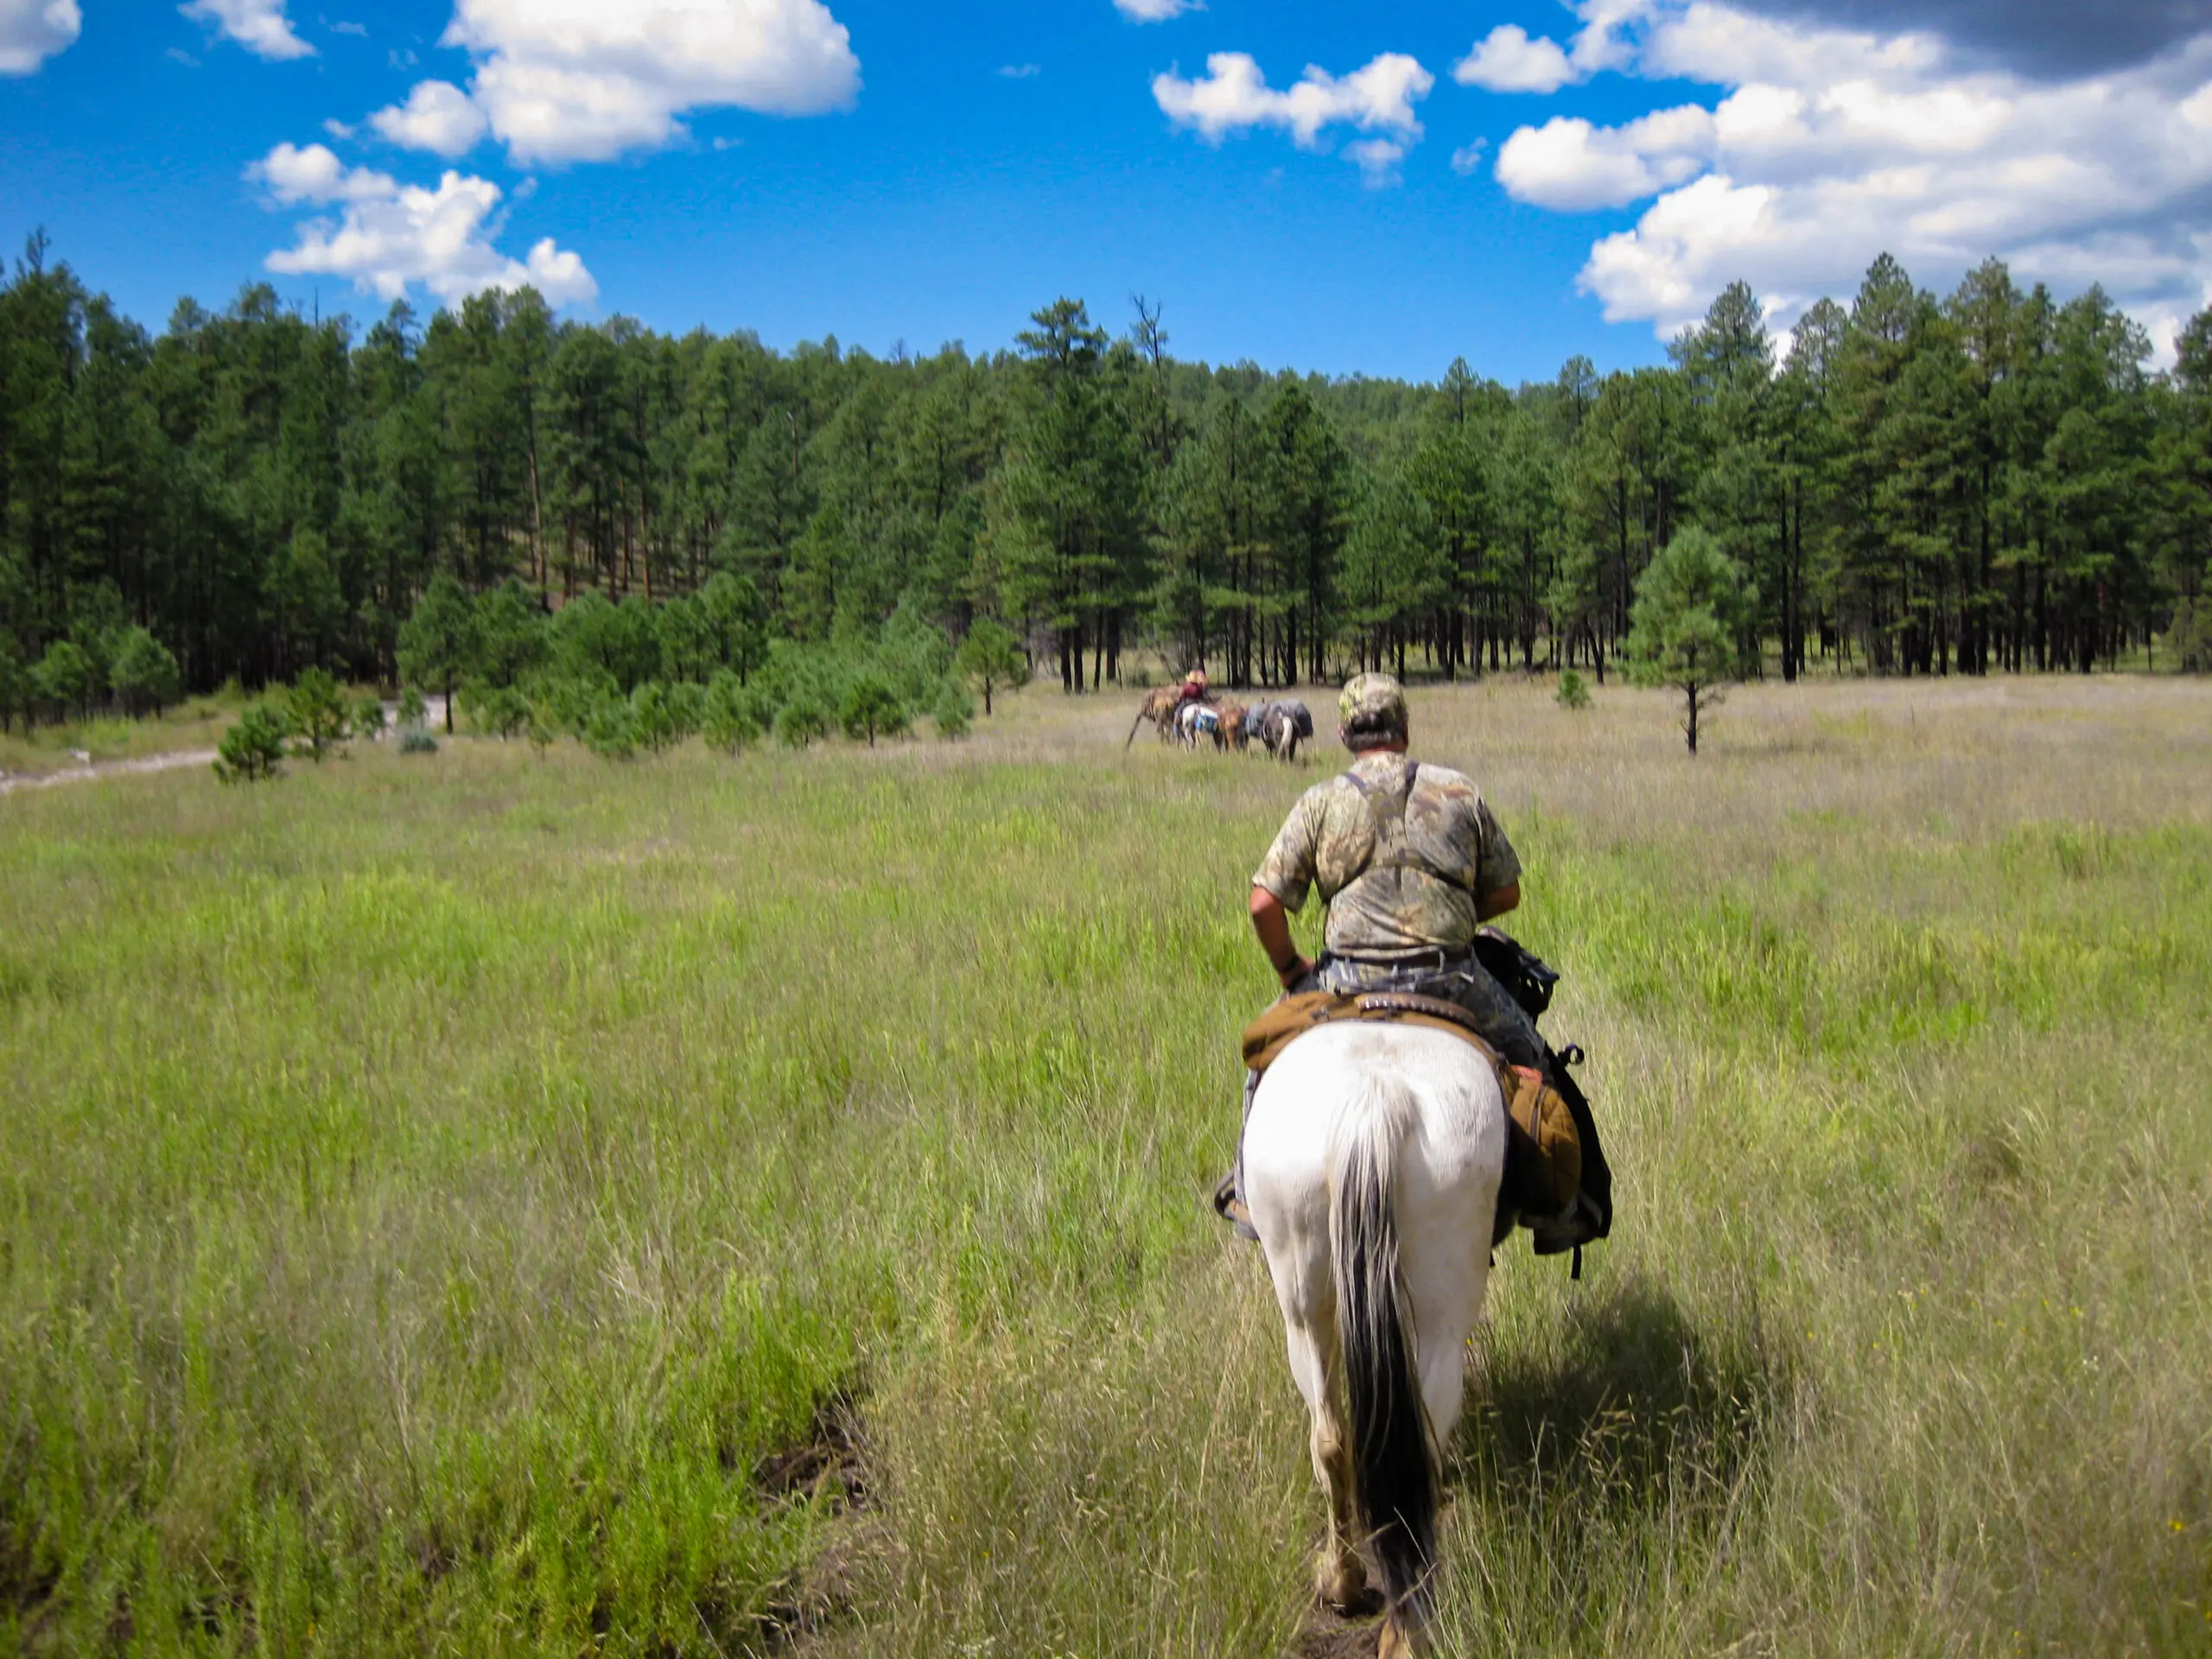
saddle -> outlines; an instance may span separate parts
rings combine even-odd
[[[1343,994],[1319,991],[1287,996],[1247,1026],[1241,1039],[1244,1064],[1253,1073],[1263,1072],[1299,1037],[1322,1026],[1344,1020],[1414,1025],[1449,1032],[1474,1049],[1496,1076],[1508,1107],[1507,1164],[1499,1197],[1499,1236],[1511,1227],[1513,1213],[1554,1217],[1575,1204],[1582,1177],[1581,1142],[1576,1119],[1567,1101],[1542,1071],[1511,1065],[1477,1033],[1466,1011],[1452,1001],[1408,992],[1382,991]]]

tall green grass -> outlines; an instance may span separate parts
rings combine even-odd
[[[1241,916],[1247,875],[1306,771],[1118,747],[1127,713],[1028,696],[976,743],[722,759],[693,747],[631,767],[486,742],[409,760],[377,750],[245,791],[191,773],[84,785],[0,803],[0,1646],[34,1653],[1281,1654],[1297,1638],[1319,1511],[1265,1273],[1204,1205],[1235,1131],[1234,1033],[1271,987]],[[2212,1102],[2200,1046],[2212,992],[2212,766],[2192,689],[2052,686],[2002,708],[1843,687],[1739,696],[1696,764],[1668,745],[1664,703],[1607,690],[1569,716],[1534,688],[1439,693],[1416,702],[1423,750],[1483,778],[1530,868],[1523,936],[1569,972],[1554,1027],[1581,1041],[1623,1185],[1621,1228],[1581,1284],[1507,1246],[1452,1464],[1442,1636],[1454,1650],[1548,1653],[2202,1652],[2212,1641]]]

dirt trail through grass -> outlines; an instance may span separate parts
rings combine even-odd
[[[213,749],[192,749],[111,761],[99,761],[56,772],[40,774],[0,775],[0,794],[67,784],[86,782],[212,765],[217,756]]]

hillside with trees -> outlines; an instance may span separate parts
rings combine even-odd
[[[1079,693],[1116,683],[1138,650],[1206,664],[1218,683],[1272,684],[1377,664],[1458,677],[1515,666],[1609,668],[1628,639],[1639,576],[1681,529],[1695,526],[1744,580],[1736,669],[1794,678],[1816,665],[1900,676],[2153,664],[2204,668],[2212,613],[2202,600],[2212,539],[2212,311],[2190,323],[2171,372],[2152,372],[2147,337],[2096,289],[2063,303],[1990,261],[1941,297],[1882,257],[1847,305],[1823,299],[1777,342],[1747,287],[1730,287],[1658,365],[1605,375],[1578,357],[1549,382],[1507,388],[1456,360],[1433,385],[1211,366],[1173,358],[1160,308],[1140,300],[1117,336],[1072,299],[1046,305],[1007,349],[877,358],[829,340],[779,353],[753,338],[559,321],[534,292],[487,293],[423,318],[402,302],[372,325],[302,315],[254,285],[220,314],[183,300],[158,335],[119,314],[35,237],[0,295],[0,717],[56,717],[93,704],[141,709],[234,679],[249,687],[322,668],[346,680],[493,690],[579,676],[618,687],[753,676],[804,647],[880,652],[940,680],[979,618],[1009,630],[1037,677]]]

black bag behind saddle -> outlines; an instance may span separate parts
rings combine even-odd
[[[1569,1068],[1583,1061],[1583,1051],[1571,1043],[1563,1050],[1553,1048],[1546,1039],[1547,1072],[1573,1118],[1581,1155],[1580,1190],[1594,1217],[1594,1239],[1609,1236],[1613,1211],[1611,1173],[1587,1099],[1573,1079]],[[1500,930],[1486,925],[1478,931],[1473,950],[1481,966],[1500,982],[1535,1023],[1548,1010],[1560,973]]]

